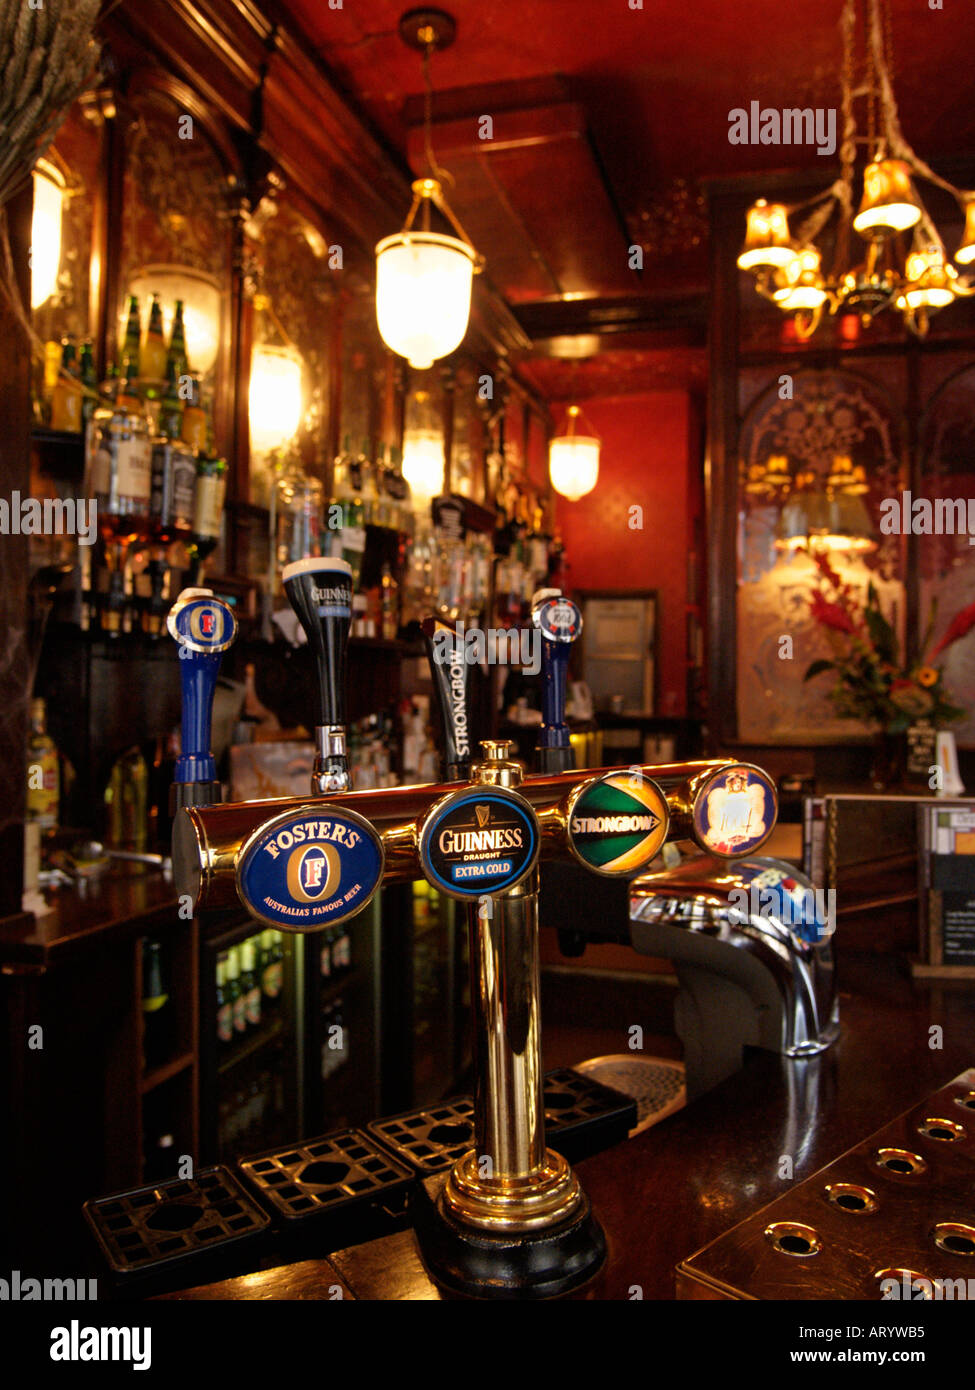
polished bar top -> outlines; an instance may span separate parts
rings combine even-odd
[[[579,1164],[577,1170],[607,1235],[609,1254],[604,1270],[572,1298],[596,1300],[673,1299],[675,1265],[787,1190],[782,1158],[792,1158],[793,1181],[801,1181],[975,1063],[975,989],[970,982],[930,985],[912,984],[904,957],[853,955],[840,957],[842,1037],[824,1056],[796,1063],[772,1054],[753,1052],[742,1071],[692,1104],[639,1135]],[[330,1299],[338,1282],[359,1299],[435,1299],[441,1297],[421,1267],[410,1231],[314,1259],[174,1294],[170,1298]]]
[[[177,896],[171,877],[158,868],[119,860],[100,877],[45,893],[52,911],[42,917],[22,916],[0,922],[0,969],[9,974],[21,969],[43,969],[74,957],[78,952],[105,945],[128,935],[138,935],[170,921],[177,911]]]

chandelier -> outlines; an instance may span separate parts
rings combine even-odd
[[[845,0],[840,23],[843,41],[841,173],[830,188],[793,207],[760,199],[748,210],[745,241],[737,265],[755,274],[757,291],[793,317],[798,338],[810,339],[825,312],[858,315],[865,326],[879,313],[890,306],[900,312],[907,328],[921,338],[927,333],[930,314],[975,290],[951,263],[943,242],[915,187],[914,176],[953,194],[966,216],[963,238],[954,260],[965,267],[975,261],[975,191],[963,192],[940,177],[917,156],[901,132],[892,84],[889,0],[865,0],[864,52],[858,63],[856,0]],[[854,215],[854,170],[858,145],[867,151],[860,208]],[[833,221],[835,234],[833,262],[828,272],[823,269],[824,254],[815,241]],[[866,107],[866,134],[859,134],[854,103]]]

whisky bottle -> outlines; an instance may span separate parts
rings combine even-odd
[[[82,428],[82,394],[75,345],[71,339],[64,339],[59,377],[53,391],[52,403],[51,428],[60,431],[80,432]]]
[[[152,453],[149,421],[138,398],[133,361],[130,357],[125,364],[124,379],[112,411],[96,411],[94,418],[88,494],[97,502],[99,532],[106,542],[111,574],[108,602],[102,612],[102,627],[111,637],[119,634],[125,605],[124,572],[128,548],[133,540],[148,538],[152,485]]]
[[[46,707],[44,699],[36,698],[31,701],[30,714],[31,721],[27,753],[27,798],[26,811],[27,819],[36,823],[42,830],[56,828],[58,821],[60,793],[60,771],[57,747],[46,731]]]
[[[204,563],[219,541],[226,488],[226,461],[204,452],[197,457],[191,534],[187,546],[192,564],[193,583],[197,585],[202,577]]]
[[[139,362],[141,347],[142,332],[138,297],[130,294],[126,328],[120,354],[120,361],[132,361],[135,377],[139,375]]]

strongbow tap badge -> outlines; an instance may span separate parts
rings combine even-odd
[[[486,894],[499,893],[514,886],[530,872],[537,859],[539,843],[536,820],[530,806],[519,796],[506,790],[485,787],[466,790],[446,797],[433,808],[423,825],[420,837],[420,859],[426,875],[448,894],[461,899],[477,899]]]
[[[704,792],[696,799],[695,826],[699,841],[705,849],[717,855],[735,856],[752,852],[767,838],[775,824],[777,805],[774,787],[766,776],[758,770],[744,765],[739,765],[716,773],[706,785]]]
[[[237,870],[237,885],[240,898],[256,918],[274,926],[299,932],[316,930],[354,915],[370,901],[381,880],[384,858],[381,840],[371,825],[357,813],[316,804],[281,816],[261,826],[242,849]]]
[[[663,793],[652,780],[635,771],[621,771],[603,776],[583,786],[570,801],[568,819],[568,843],[573,853],[586,867],[605,875],[631,876],[646,867],[662,846],[668,830],[668,809]]]

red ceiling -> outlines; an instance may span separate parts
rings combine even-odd
[[[684,174],[696,177],[818,163],[814,151],[729,145],[727,112],[754,99],[771,107],[838,106],[840,0],[643,0],[643,9],[629,9],[628,0],[445,0],[458,25],[455,45],[432,59],[433,86],[441,98],[434,111],[468,115],[497,108],[475,104],[463,111],[442,93],[497,84],[498,108],[532,104],[533,84],[561,77],[567,97],[582,103],[612,187],[625,214],[636,215],[655,189]],[[975,141],[975,105],[971,96],[971,0],[943,0],[944,8],[931,10],[926,0],[891,0],[895,85],[905,133],[923,158],[966,148]],[[341,9],[330,9],[325,0],[284,0],[284,5],[343,86],[398,151],[406,149],[405,100],[422,92],[419,56],[401,43],[396,26],[409,0],[347,0]]]
[[[455,44],[432,58],[434,152],[454,177],[449,199],[487,262],[486,278],[522,316],[536,349],[519,361],[519,370],[545,397],[620,395],[646,389],[701,388],[704,369],[705,218],[697,181],[714,176],[821,165],[825,185],[836,163],[808,148],[730,145],[728,112],[756,100],[764,107],[839,107],[840,0],[641,0],[553,0],[441,0],[458,24]],[[423,116],[421,57],[399,39],[398,23],[410,0],[347,0],[335,10],[324,0],[277,0],[348,96],[405,165],[426,173],[418,130]],[[970,74],[971,0],[943,0],[944,10],[931,10],[927,0],[891,0],[895,86],[904,133],[924,158],[964,151],[975,143],[975,111]],[[684,294],[697,306],[697,332],[649,331],[599,337],[586,365],[547,359],[553,334],[590,335],[601,304],[664,303],[657,319],[677,329],[671,308]],[[642,280],[626,264],[630,241],[648,248]],[[478,140],[478,117],[494,118],[495,142]],[[583,356],[586,337],[575,337],[567,355]]]

